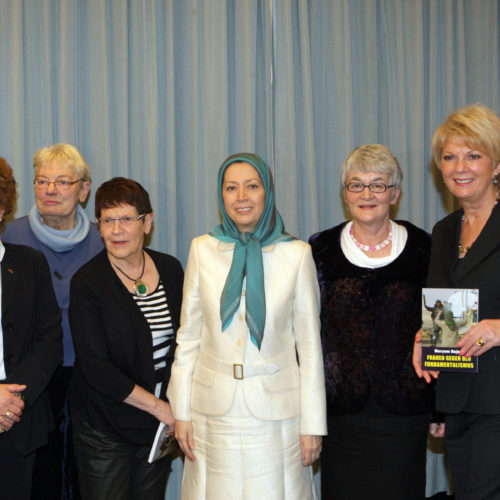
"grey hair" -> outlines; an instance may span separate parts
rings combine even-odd
[[[341,177],[343,189],[344,188],[351,170],[356,170],[365,173],[374,172],[388,175],[390,179],[390,183],[395,189],[399,189],[403,178],[403,174],[397,159],[387,147],[379,144],[365,144],[359,146],[353,150],[343,163]]]

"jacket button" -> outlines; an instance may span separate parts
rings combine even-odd
[[[7,333],[12,333],[14,330],[13,325],[11,323],[7,323],[4,330]]]
[[[6,363],[12,363],[14,360],[14,356],[11,354],[7,354],[4,359]]]

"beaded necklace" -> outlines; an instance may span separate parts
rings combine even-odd
[[[392,239],[392,230],[390,230],[388,236],[384,241],[379,244],[373,245],[364,245],[356,240],[353,234],[352,224],[349,231],[349,233],[351,238],[353,242],[357,247],[363,251],[370,252],[374,252],[382,249],[386,247],[391,243]]]

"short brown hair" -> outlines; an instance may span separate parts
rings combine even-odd
[[[96,219],[100,218],[102,209],[115,207],[126,204],[134,206],[140,215],[145,214],[152,213],[152,209],[150,201],[149,195],[142,185],[133,180],[121,177],[115,177],[105,182],[97,189],[95,197],[95,213]]]
[[[0,234],[4,230],[6,225],[5,216],[11,213],[17,197],[17,193],[16,189],[17,185],[13,173],[12,169],[4,158],[0,156],[0,208],[4,210],[4,215],[0,222]]]
[[[431,145],[436,163],[440,166],[442,151],[448,141],[462,142],[472,149],[476,149],[486,154],[491,157],[496,165],[500,162],[500,119],[493,110],[482,104],[478,103],[458,109],[450,114],[447,118],[436,130],[432,138]]]

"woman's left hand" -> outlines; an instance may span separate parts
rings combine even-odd
[[[460,349],[460,355],[467,356],[479,356],[492,348],[500,345],[500,320],[486,319],[481,321],[476,325],[474,327],[470,328],[457,345]]]
[[[322,446],[322,436],[306,435],[300,435],[301,453],[301,457],[303,462],[303,466],[308,466],[315,462],[319,457],[321,452]]]

